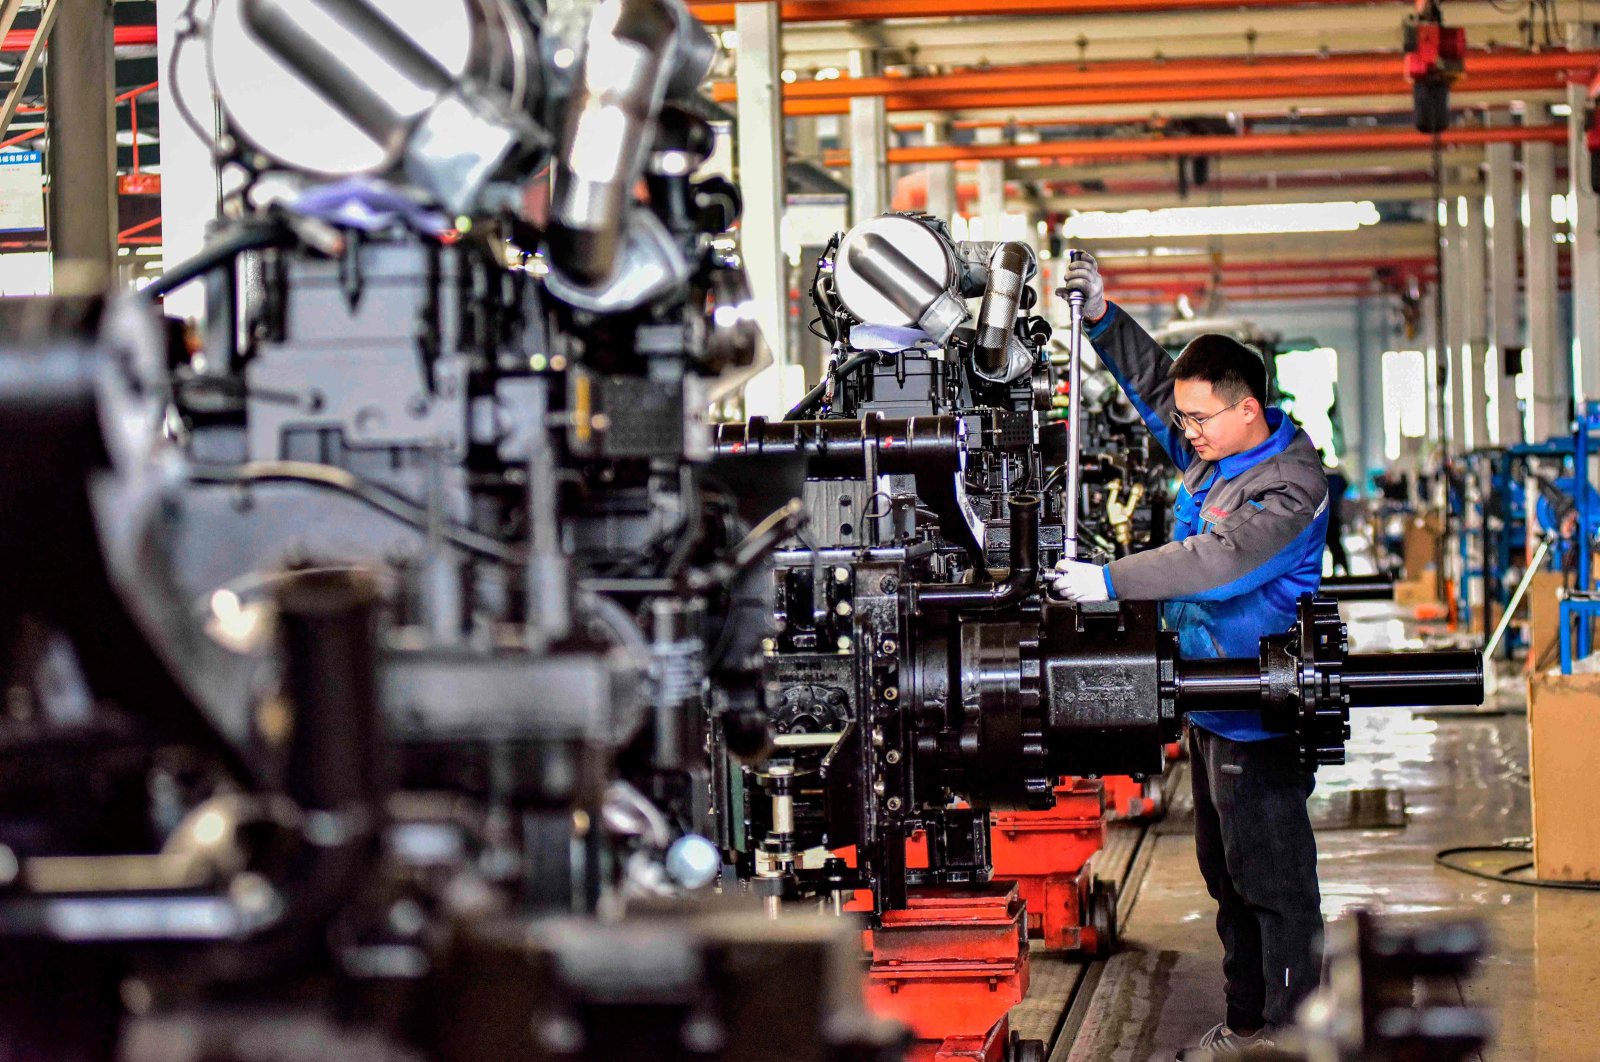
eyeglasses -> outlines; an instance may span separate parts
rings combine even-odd
[[[1198,434],[1203,434],[1206,425],[1217,417],[1242,403],[1246,399],[1242,398],[1223,409],[1203,417],[1199,417],[1177,411],[1170,414],[1170,422],[1181,432],[1186,432],[1191,429]]]

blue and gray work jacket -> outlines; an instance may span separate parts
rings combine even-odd
[[[1175,408],[1168,352],[1115,304],[1085,333],[1179,471],[1182,481],[1174,502],[1173,542],[1111,562],[1104,570],[1108,590],[1118,599],[1162,601],[1165,626],[1177,632],[1184,657],[1258,657],[1260,636],[1284,632],[1294,624],[1299,596],[1319,588],[1327,521],[1327,480],[1318,451],[1306,433],[1276,407],[1265,411],[1270,437],[1252,449],[1215,461],[1201,460],[1169,419]],[[1190,723],[1235,741],[1256,741],[1283,736],[1263,729],[1258,710],[1191,713]]]

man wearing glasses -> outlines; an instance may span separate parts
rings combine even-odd
[[[1081,603],[1116,598],[1163,601],[1164,624],[1177,632],[1185,657],[1256,657],[1260,637],[1291,627],[1300,595],[1319,588],[1327,519],[1327,478],[1313,441],[1279,409],[1266,406],[1266,369],[1259,355],[1230,337],[1208,333],[1191,341],[1175,361],[1130,317],[1105,299],[1103,280],[1091,255],[1075,251],[1057,296],[1081,293],[1089,339],[1182,475],[1174,506],[1173,542],[1102,566],[1067,557],[1058,564],[1051,580],[1056,594]],[[1300,765],[1295,740],[1263,729],[1259,710],[1193,713],[1189,716],[1197,855],[1208,890],[1218,905],[1216,924],[1224,949],[1226,1017],[1178,1059],[1206,1058],[1215,1052],[1271,1051],[1274,1028],[1293,1021],[1295,1007],[1319,981],[1322,925],[1315,845],[1306,805],[1314,777]]]

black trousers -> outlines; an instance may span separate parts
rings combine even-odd
[[[1343,542],[1344,529],[1341,522],[1335,520],[1330,517],[1327,527],[1326,536],[1326,546],[1331,554],[1333,571],[1336,575],[1341,572],[1349,575],[1350,567],[1350,559],[1346,548]]]
[[[1315,778],[1299,764],[1295,740],[1289,738],[1258,742],[1237,742],[1191,727],[1191,768],[1198,861],[1209,892],[1218,904],[1216,927],[1224,949],[1227,1017],[1229,1027],[1246,1029],[1292,1022],[1297,1005],[1319,983],[1321,967],[1322,925],[1315,842],[1306,806]]]

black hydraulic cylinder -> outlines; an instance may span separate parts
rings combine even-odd
[[[364,573],[329,570],[294,573],[277,591],[279,640],[283,651],[283,694],[292,714],[284,760],[284,791],[304,809],[342,810],[369,806],[379,798],[385,782],[381,717],[377,692],[377,611],[380,596],[374,578]]]
[[[1392,577],[1380,575],[1327,576],[1322,580],[1319,594],[1342,601],[1365,600],[1394,600],[1394,583]]]
[[[1342,685],[1350,694],[1352,706],[1360,707],[1479,704],[1484,700],[1483,656],[1478,649],[1412,653],[1356,654],[1347,658],[1342,669]]]
[[[715,425],[713,443],[717,456],[806,456],[808,473],[811,478],[860,478],[867,474],[868,450],[874,451],[877,474],[902,474],[953,473],[961,469],[964,455],[962,421],[951,416],[922,416],[896,419],[870,416],[859,419],[834,419],[795,421],[770,421],[757,417],[747,422]]]
[[[1349,696],[1351,707],[1384,707],[1477,704],[1483,701],[1484,689],[1481,653],[1475,650],[1354,654],[1346,657],[1340,669],[1341,687]],[[1175,668],[1178,711],[1246,709],[1260,702],[1269,687],[1260,663],[1254,659],[1182,659]]]

